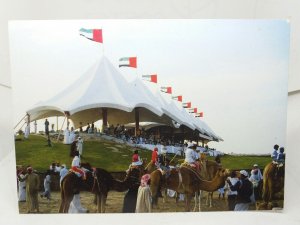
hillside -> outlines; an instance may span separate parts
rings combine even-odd
[[[37,135],[30,135],[29,140],[24,140],[20,136],[20,140],[15,142],[16,154],[16,164],[25,166],[30,165],[35,169],[42,172],[47,170],[53,161],[54,162],[64,163],[69,167],[71,164],[72,159],[69,155],[70,149],[70,145],[65,145],[61,143],[56,143],[54,142],[52,147],[48,147],[45,137]],[[99,167],[104,168],[109,171],[123,171],[127,169],[130,163],[134,148],[128,146],[105,140],[89,140],[84,142],[83,155],[82,162],[89,162],[94,167]],[[226,155],[221,158],[224,167],[230,169],[250,169],[255,162],[262,168],[270,161],[270,158],[265,156],[236,156]],[[147,158],[148,162],[151,158],[151,151],[139,149],[140,158]],[[181,157],[177,156],[173,162],[182,161]],[[212,160],[214,159],[209,157],[207,158]],[[169,156],[173,158],[173,155]]]

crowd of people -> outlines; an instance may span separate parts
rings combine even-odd
[[[251,203],[255,202],[259,195],[259,186],[264,178],[258,164],[254,164],[249,174],[246,170],[233,171],[226,181],[224,186],[219,189],[220,196],[224,197],[227,192],[227,198],[228,210],[241,211],[248,210]],[[18,174],[19,202],[27,201],[28,212],[39,212],[38,195],[40,182],[39,177],[34,171],[32,167],[28,166],[26,170],[21,170]],[[125,196],[124,201],[123,212],[152,212],[151,206],[150,175],[146,174],[140,179],[140,185],[133,190],[128,190]],[[57,162],[53,162],[45,173],[44,184],[44,191],[40,195],[41,198],[46,198],[49,202],[51,199],[51,174],[56,173],[60,175],[60,183],[69,171],[66,165]],[[86,178],[86,170],[81,167],[82,148],[83,140],[79,137],[72,142],[70,156],[74,158],[69,168],[85,181]],[[184,162],[199,172],[202,155],[197,150],[197,144],[190,142],[185,149],[185,157]],[[165,151],[159,151],[157,147],[152,150],[151,162],[156,168],[161,170],[166,175],[170,170],[169,161]],[[278,165],[283,164],[285,159],[284,147],[275,146],[271,155],[272,163]],[[79,213],[88,211],[81,206],[79,194],[75,195],[70,208],[70,213],[74,212]],[[138,150],[135,150],[132,156],[132,160],[129,166],[136,167],[141,166],[143,162],[139,155]],[[126,209],[125,199],[130,195],[131,201],[131,210]],[[221,167],[221,160],[219,155],[214,159]]]

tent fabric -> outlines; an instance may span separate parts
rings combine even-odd
[[[169,95],[162,93],[156,84],[149,82],[143,81],[137,78],[129,83],[122,74],[112,64],[105,56],[99,62],[94,64],[77,80],[63,91],[48,100],[40,102],[27,111],[30,116],[31,121],[54,116],[64,116],[66,112],[76,128],[83,124],[90,123],[102,119],[103,108],[107,109],[107,119],[110,124],[126,124],[135,122],[135,110],[139,108],[139,122],[151,122],[163,124],[174,127],[174,122],[187,127],[192,130],[197,130],[204,135],[209,136],[216,140],[221,139],[203,122],[201,122],[192,116],[174,100]]]

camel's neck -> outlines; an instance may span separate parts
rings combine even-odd
[[[210,192],[212,192],[224,186],[226,177],[222,177],[218,175],[217,175],[212,179],[214,180],[209,181],[203,180],[199,180],[198,185],[198,189]]]
[[[123,192],[129,189],[129,183],[128,179],[124,180],[125,181],[121,181],[114,179],[113,180],[113,184],[112,189],[119,192]]]

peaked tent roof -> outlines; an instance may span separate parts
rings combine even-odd
[[[63,91],[48,100],[40,102],[26,112],[30,115],[31,121],[53,116],[64,116],[67,111],[75,127],[79,127],[80,123],[84,124],[102,119],[102,109],[107,107],[108,113],[108,122],[112,124],[122,123],[123,124],[135,122],[135,114],[134,109],[139,108],[140,115],[139,122],[153,122],[165,124],[170,126],[174,126],[174,121],[178,123],[186,126],[192,130],[196,129],[203,133],[204,128],[198,123],[193,123],[185,109],[181,108],[170,98],[169,100],[162,94],[158,88],[151,83],[144,84],[141,79],[137,78],[133,81],[129,83],[117,69],[112,64],[105,56],[100,61],[92,66],[77,80]],[[211,137],[211,132],[207,132]]]

